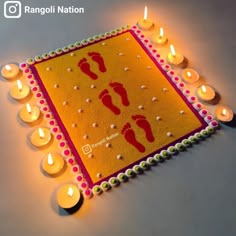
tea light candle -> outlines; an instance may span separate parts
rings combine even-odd
[[[151,28],[152,26],[153,28],[153,21],[150,19],[148,19],[148,13],[147,6],[145,6],[144,11],[144,18],[143,18],[138,21],[138,24],[139,28],[144,29],[142,30],[147,30]]]
[[[1,70],[1,73],[2,77],[8,80],[11,80],[17,77],[20,72],[19,67],[17,65],[13,64],[8,64],[4,66],[3,66]]]
[[[155,34],[151,36],[151,40],[154,44],[158,44],[161,45],[167,42],[167,38],[164,34],[164,31],[162,27],[161,26],[159,34]]]
[[[201,99],[203,101],[208,102],[214,99],[215,97],[215,91],[211,86],[207,85],[204,85],[200,86],[197,90],[197,94],[200,100]]]
[[[40,116],[40,109],[36,106],[31,107],[30,104],[27,103],[25,107],[21,110],[20,115],[21,120],[26,123],[32,123],[38,120]]]
[[[220,105],[220,106],[217,107],[215,113],[217,119],[222,122],[228,122],[232,121],[234,117],[234,113],[233,112],[229,107]]]
[[[33,132],[30,138],[32,145],[36,147],[42,147],[47,145],[51,140],[52,136],[49,129],[45,128],[39,128]]]
[[[199,78],[199,74],[195,70],[187,68],[188,69],[183,70],[183,74],[182,75],[185,82],[190,83],[195,83]]]
[[[57,200],[58,204],[61,208],[69,210],[70,209],[74,207],[80,202],[81,194],[78,188],[75,184],[66,184],[62,186],[61,186],[58,191],[57,194]]]
[[[15,99],[16,100],[21,100],[25,98],[29,95],[30,91],[30,89],[28,85],[22,84],[23,83],[19,80],[17,80],[16,83],[16,85],[11,88],[10,93],[11,97]]]
[[[167,60],[170,64],[177,65],[181,64],[184,60],[184,56],[182,54],[178,53],[177,54],[174,47],[171,43],[170,48],[170,53],[168,55]]]
[[[63,157],[57,154],[53,154],[49,153],[44,159],[43,157],[42,164],[42,168],[44,172],[51,176],[59,174],[63,169],[65,165],[65,161],[64,161]]]

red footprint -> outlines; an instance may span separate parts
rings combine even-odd
[[[133,130],[132,128],[131,130],[131,126],[130,123],[126,123],[122,129],[122,133],[124,136],[127,142],[134,146],[138,151],[142,153],[145,152],[145,147],[140,143],[136,140],[135,134]]]
[[[90,70],[90,66],[86,59],[87,58],[84,58],[80,60],[78,64],[78,65],[83,73],[87,74],[91,79],[95,80],[99,77],[97,75]]]
[[[119,115],[120,113],[120,109],[113,104],[112,102],[112,98],[109,93],[107,89],[106,89],[102,91],[99,96],[99,99],[101,99],[104,105],[114,113],[114,114]]]
[[[105,71],[106,73],[106,69],[104,61],[102,57],[99,53],[95,52],[89,52],[88,54],[92,59],[93,61],[97,62],[99,66],[99,70],[104,73]]]
[[[146,139],[150,142],[153,142],[155,139],[152,132],[150,124],[146,119],[146,117],[141,115],[136,115],[132,116],[132,119],[135,120],[137,125],[144,130],[146,135]]]
[[[128,97],[126,90],[123,86],[123,84],[117,82],[113,82],[112,84],[112,81],[109,85],[111,86],[116,93],[120,95],[122,100],[122,104],[125,106],[129,106],[129,102]]]

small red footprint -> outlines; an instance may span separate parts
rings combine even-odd
[[[123,84],[117,82],[113,82],[112,84],[112,81],[109,85],[111,86],[116,93],[120,95],[122,100],[122,104],[125,106],[129,106],[129,102],[127,92],[125,88],[124,89]]]
[[[146,139],[150,142],[153,142],[155,139],[152,132],[150,124],[147,120],[145,116],[139,115],[136,115],[132,116],[132,119],[135,120],[137,125],[144,130],[146,135]]]
[[[100,99],[101,99],[103,104],[115,114],[118,115],[120,114],[120,109],[113,104],[112,99],[112,98],[109,93],[107,89],[105,89],[100,93],[99,98]]]
[[[92,59],[94,61],[98,63],[99,69],[100,71],[104,73],[105,71],[106,73],[106,69],[104,61],[102,57],[99,53],[95,52],[89,52],[88,54]]]
[[[140,143],[136,140],[135,134],[133,130],[132,128],[131,130],[131,126],[130,123],[126,123],[122,129],[122,133],[124,136],[127,142],[134,146],[138,151],[142,153],[145,152],[145,147]]]
[[[78,63],[78,65],[83,73],[87,74],[91,79],[95,80],[99,77],[97,75],[90,70],[90,66],[89,63],[88,63],[86,58],[81,59]]]

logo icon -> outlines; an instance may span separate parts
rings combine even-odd
[[[83,146],[82,149],[83,153],[86,155],[90,153],[91,151],[92,153],[92,149],[90,145],[88,144],[87,144]]]
[[[21,6],[22,6],[20,1],[5,1],[4,4],[4,17],[7,18],[20,18],[21,16]]]

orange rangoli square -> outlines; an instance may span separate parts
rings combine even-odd
[[[90,187],[100,183],[132,167],[138,163],[181,141],[206,127],[206,123],[189,101],[189,97],[184,96],[181,89],[178,89],[170,72],[170,65],[162,64],[157,54],[148,43],[139,36],[140,32],[132,28],[120,33],[88,41],[69,51],[66,49],[55,56],[29,66],[55,119],[51,124],[59,127],[66,141],[60,145],[68,145],[69,149],[80,167]],[[64,155],[71,155],[67,150]]]

